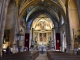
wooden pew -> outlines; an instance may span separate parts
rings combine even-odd
[[[48,50],[47,55],[49,59],[50,60],[80,60],[80,56],[72,54],[65,53],[61,52],[57,51],[59,52],[53,51],[49,51]]]
[[[7,56],[0,57],[0,60],[35,60],[36,58],[39,54],[39,52],[37,51],[32,51],[34,52],[28,51],[24,52],[21,52],[10,55],[5,55]]]

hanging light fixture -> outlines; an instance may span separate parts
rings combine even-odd
[[[44,2],[44,0],[40,0],[43,2]]]

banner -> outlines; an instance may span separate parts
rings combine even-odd
[[[56,50],[60,50],[60,33],[56,33]]]
[[[30,33],[25,33],[25,47],[27,47],[29,52],[29,34]]]

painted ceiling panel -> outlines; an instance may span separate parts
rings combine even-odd
[[[54,26],[54,25],[49,17],[43,14],[40,15],[33,21],[32,28],[35,28],[35,30],[51,30]]]

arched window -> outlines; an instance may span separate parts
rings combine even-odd
[[[61,25],[64,24],[64,19],[62,15],[61,20]]]
[[[32,19],[30,22],[29,21],[27,26],[29,29],[32,22]]]

